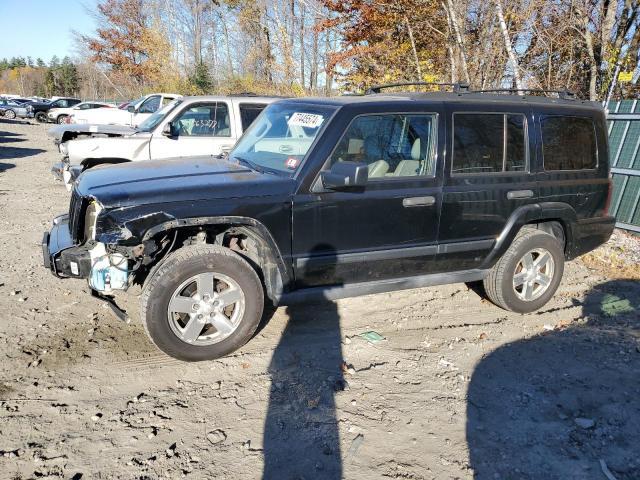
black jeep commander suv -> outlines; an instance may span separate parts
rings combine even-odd
[[[94,295],[106,299],[135,283],[142,284],[141,316],[151,340],[168,355],[191,361],[215,358],[230,353],[249,340],[261,319],[265,298],[278,305],[319,296],[330,299],[456,282],[483,281],[488,296],[497,306],[518,312],[532,312],[549,301],[562,279],[564,263],[608,241],[615,221],[607,212],[611,192],[605,114],[601,106],[560,94],[557,98],[471,92],[457,85],[453,92],[383,94],[317,99],[285,99],[267,107],[226,158],[198,157],[100,167],[84,173],[74,186],[68,215],[57,217],[43,241],[44,263],[60,278],[87,278]]]

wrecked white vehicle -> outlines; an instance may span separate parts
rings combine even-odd
[[[146,95],[135,101],[128,104],[126,109],[117,108],[113,109],[101,109],[83,110],[73,114],[70,118],[70,123],[81,124],[109,124],[133,126],[139,125],[153,114],[161,109],[174,100],[183,96],[170,93],[155,93]]]
[[[230,150],[241,135],[267,105],[278,99],[274,97],[237,96],[230,97],[211,96],[178,98],[151,116],[136,128],[123,127],[118,130],[111,129],[107,126],[89,126],[89,132],[101,136],[65,141],[59,144],[60,151],[65,157],[62,163],[54,166],[53,174],[62,177],[68,189],[79,174],[83,171],[98,165],[123,163],[133,161],[149,160],[207,155],[219,155]],[[65,131],[58,136],[63,140]]]

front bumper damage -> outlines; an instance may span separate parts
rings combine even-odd
[[[113,259],[106,259],[104,254],[97,258],[92,254],[96,247],[90,248],[86,245],[75,245],[72,239],[69,228],[69,215],[62,215],[54,218],[51,230],[44,233],[42,241],[43,265],[57,277],[62,279],[75,278],[88,280],[92,296],[106,303],[117,318],[128,323],[129,319],[127,313],[116,304],[113,297],[106,294],[112,292],[110,281],[111,274],[120,278],[124,277],[126,282],[126,262],[123,270],[121,255],[115,264],[116,271],[110,270],[114,264]],[[101,243],[98,250],[104,253],[104,247]],[[93,288],[95,284],[99,284],[103,290]],[[126,290],[126,288],[113,288],[120,290]]]
[[[83,278],[88,279],[91,271],[91,261],[89,250],[83,246],[76,246],[73,242],[69,229],[69,219],[68,215],[61,215],[53,219],[53,225],[50,231],[44,233],[42,244],[44,266],[50,269],[54,275],[60,278]]]

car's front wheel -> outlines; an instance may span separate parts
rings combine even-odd
[[[263,287],[255,271],[243,258],[229,249],[212,245],[198,245],[185,247],[171,254],[147,281],[144,288],[141,305],[141,316],[149,337],[160,350],[175,358],[188,361],[197,361],[215,359],[231,353],[246,343],[254,333],[261,319],[264,305]]]
[[[564,264],[564,256],[561,243],[553,236],[539,230],[527,229],[518,235],[507,251],[494,266],[484,280],[484,288],[491,301],[502,308],[520,313],[529,313],[542,307],[551,299],[558,287],[563,276]]]
[[[47,114],[44,112],[38,112],[35,114],[35,118],[37,122],[41,123],[45,123],[48,121],[47,118]]]
[[[59,115],[56,120],[57,124],[63,124],[67,123],[67,120],[68,116],[66,115]]]

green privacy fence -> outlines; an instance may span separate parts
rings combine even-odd
[[[615,216],[617,221],[616,226],[623,229],[640,232],[640,100],[624,100],[608,103],[608,126],[610,154],[610,162],[614,188],[611,206],[611,214]]]

